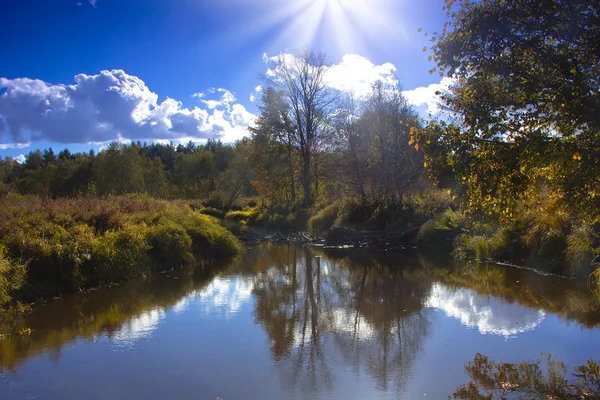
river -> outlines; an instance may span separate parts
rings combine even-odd
[[[209,400],[296,399],[445,399],[460,385],[470,380],[463,366],[478,352],[508,362],[539,359],[541,353],[551,353],[571,367],[600,357],[600,306],[587,291],[584,283],[510,267],[439,259],[424,254],[379,252],[361,249],[329,249],[307,246],[266,244],[253,248],[210,278],[200,270],[167,272],[148,279],[37,304],[31,314],[4,323],[0,345],[0,399],[205,399]]]

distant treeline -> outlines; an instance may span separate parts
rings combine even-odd
[[[71,153],[67,148],[56,154],[52,148],[33,151],[26,155],[25,161],[21,164],[9,158],[0,161],[0,192],[16,191],[22,194],[32,194],[47,198],[118,195],[133,193],[145,193],[158,198],[196,198],[205,197],[216,191],[233,197],[256,194],[250,184],[249,168],[244,164],[249,140],[243,140],[232,146],[224,145],[218,140],[209,139],[205,145],[197,145],[190,141],[187,145],[133,142],[129,144],[114,142],[96,154],[93,149],[86,153]],[[237,168],[236,178],[241,182],[232,182],[231,174]]]

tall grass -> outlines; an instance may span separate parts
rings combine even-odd
[[[307,228],[311,233],[316,234],[323,232],[327,230],[332,227],[338,218],[340,207],[338,203],[334,203],[327,206],[318,212],[310,218],[307,223]]]
[[[147,275],[153,272],[208,261],[238,253],[241,248],[236,238],[213,218],[194,211],[184,202],[171,202],[142,197],[111,197],[103,199],[64,199],[47,201],[32,197],[10,196],[4,199],[0,214],[0,245],[4,247],[0,270],[0,286],[10,288],[1,299],[0,307],[11,300],[31,300],[45,296],[71,292],[95,286],[108,284]],[[23,284],[17,285],[20,270],[17,265],[28,265]]]
[[[433,218],[426,222],[420,229],[417,236],[418,241],[422,246],[431,247],[436,247],[442,250],[451,250],[454,238],[460,234],[465,228],[469,222],[468,218],[464,213],[447,209],[444,213]]]

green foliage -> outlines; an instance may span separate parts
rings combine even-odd
[[[453,254],[459,258],[474,256],[477,260],[494,259],[502,259],[506,256],[510,257],[512,254],[512,234],[506,227],[498,227],[497,224],[492,232],[476,232],[481,230],[477,229],[468,233],[463,233],[455,239]]]
[[[418,150],[423,148],[431,176],[438,181],[457,185],[468,207],[500,215],[506,220],[512,219],[519,207],[540,197],[548,197],[552,203],[567,207],[570,213],[595,222],[600,221],[600,166],[596,152],[600,146],[599,96],[600,54],[596,39],[600,33],[599,3],[590,1],[548,1],[541,4],[534,0],[502,1],[446,0],[449,20],[440,34],[434,33],[432,50],[437,69],[451,77],[453,83],[448,93],[441,93],[441,99],[453,122],[433,121],[424,129],[415,129],[412,136]]]
[[[454,238],[467,226],[469,219],[464,213],[447,209],[444,213],[433,218],[426,222],[420,229],[417,236],[419,243],[424,246],[431,247],[437,247],[441,249],[451,249]]]
[[[334,203],[324,208],[318,212],[309,219],[307,223],[307,227],[310,232],[317,234],[325,231],[331,228],[334,224],[338,218],[340,207],[339,203]]]
[[[584,223],[583,224],[573,227],[566,238],[567,252],[567,258],[572,268],[576,271],[583,269],[586,269],[593,264],[595,258],[600,255],[600,245],[598,236],[594,231],[591,225]]]
[[[403,199],[404,207],[410,210],[413,214],[427,218],[431,218],[442,213],[448,209],[454,208],[455,204],[450,191],[433,187],[429,187],[424,190],[405,194]]]
[[[0,245],[0,307],[10,302],[14,293],[23,285],[25,281],[26,269],[24,265],[8,258],[6,248]]]
[[[15,299],[31,300],[40,296],[70,292],[93,286],[108,284],[150,274],[155,271],[199,263],[233,255],[242,250],[236,238],[213,218],[191,210],[185,203],[155,200],[145,197],[113,197],[105,199],[50,200],[44,201],[31,197],[9,196],[0,212],[0,243],[12,261],[2,258],[2,286],[7,288],[6,283],[16,288],[19,281],[18,266],[27,263],[28,269],[25,285],[15,292]],[[9,299],[3,295],[3,304]]]
[[[522,399],[540,398],[573,400],[598,398],[600,394],[600,363],[589,359],[587,364],[576,367],[571,375],[576,379],[567,380],[567,366],[549,355],[543,365],[541,360],[533,362],[521,362],[517,364],[498,362],[491,360],[486,356],[477,353],[473,360],[467,363],[465,367],[471,378],[471,382],[458,388],[450,398],[458,399],[485,400],[513,398]]]
[[[225,218],[225,212],[219,209],[214,208],[210,207],[204,207],[197,209],[197,212],[202,213],[200,214],[211,216],[217,218],[221,218],[219,219]]]
[[[239,222],[243,222],[251,224],[257,219],[258,215],[258,210],[255,208],[248,208],[243,210],[237,211],[231,211],[226,214],[225,218],[229,220]]]

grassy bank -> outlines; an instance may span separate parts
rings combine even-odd
[[[70,199],[44,200],[34,197],[10,196],[3,199],[3,206],[0,210],[0,307],[18,301],[30,301],[43,297],[74,292],[93,287],[145,276],[157,271],[210,261],[237,254],[242,249],[236,238],[213,218],[193,210],[183,202],[158,200],[145,197],[111,197],[100,199]]]

